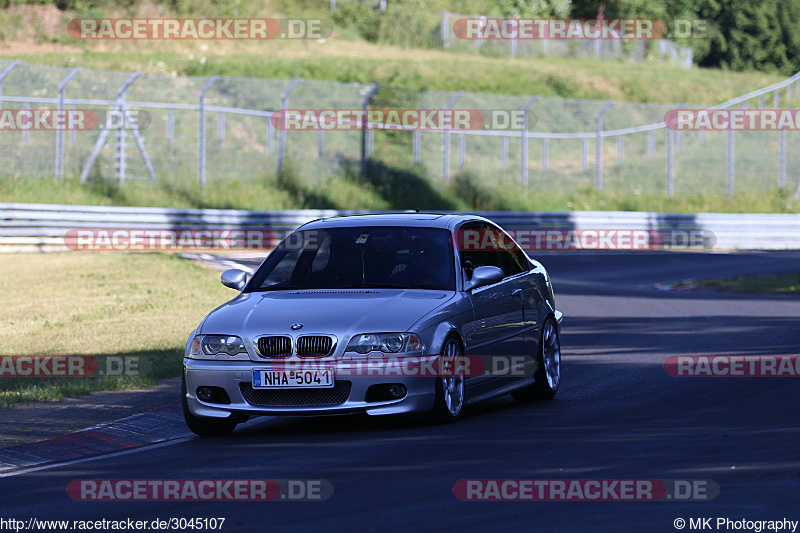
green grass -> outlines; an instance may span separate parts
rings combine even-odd
[[[523,187],[515,177],[488,182],[469,172],[455,175],[447,186],[438,179],[428,179],[421,168],[400,169],[374,161],[368,164],[367,178],[360,179],[356,164],[346,165],[335,174],[322,179],[308,180],[288,171],[282,178],[271,177],[249,180],[212,180],[204,190],[196,182],[184,179],[158,185],[143,181],[128,182],[121,188],[110,178],[82,186],[76,178],[67,178],[54,188],[52,178],[28,179],[0,179],[0,197],[5,202],[124,206],[156,206],[176,208],[205,208],[261,210],[316,209],[404,210],[409,209],[466,211],[481,210],[540,211],[583,211],[606,210],[687,213],[710,212],[746,213],[799,213],[800,204],[787,189],[739,192],[733,198],[717,193],[701,193],[669,197],[663,193],[617,190],[596,191],[592,186],[565,187],[548,189],[550,185],[540,182],[543,178],[532,173],[528,188]]]
[[[700,280],[692,283],[698,285],[711,287],[730,292],[753,293],[784,294],[800,294],[800,273],[793,273],[770,276],[758,276],[750,277],[742,276],[731,279],[707,280]]]
[[[156,253],[120,253],[64,252],[47,254],[3,254],[0,263],[0,290],[5,295],[0,312],[0,356],[25,355],[92,355],[97,359],[99,372],[90,377],[3,377],[0,381],[0,405],[12,405],[21,402],[62,398],[94,391],[139,388],[155,384],[159,378],[180,375],[183,349],[188,335],[208,312],[233,296],[234,292],[222,286],[216,273],[174,256]],[[117,362],[125,356],[136,362],[136,372],[118,372]]]
[[[129,72],[135,70],[156,74],[203,76],[217,75],[259,78],[301,78],[327,81],[373,83],[415,91],[421,90],[458,91],[497,94],[535,95],[585,99],[613,99],[621,101],[672,103],[687,102],[714,105],[782,80],[778,75],[751,72],[743,73],[697,68],[689,70],[670,64],[651,62],[635,65],[612,61],[603,62],[566,58],[495,58],[430,50],[411,50],[379,44],[329,40],[325,42],[267,43],[257,48],[252,44],[228,50],[229,46],[212,44],[202,51],[196,43],[162,44],[159,51],[145,51],[150,45],[140,45],[138,51],[124,49],[112,52],[85,50],[69,53],[16,54],[5,57],[54,66],[70,67],[80,65],[90,69]]]

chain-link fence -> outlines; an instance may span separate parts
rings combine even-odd
[[[61,179],[65,176],[81,176],[82,182],[95,177],[155,180],[162,184],[186,179],[206,183],[236,180],[272,180],[289,164],[294,175],[312,182],[366,169],[366,159],[391,168],[409,169],[431,181],[435,188],[466,172],[491,185],[503,186],[512,183],[558,192],[592,187],[632,194],[666,193],[675,194],[759,192],[780,186],[794,191],[800,183],[800,150],[792,150],[797,131],[676,131],[665,128],[664,115],[677,107],[703,108],[692,104],[649,104],[566,99],[530,95],[508,96],[466,93],[408,91],[366,84],[220,77],[174,77],[50,67],[0,59],[0,109],[88,109],[103,117],[113,111],[129,120],[111,124],[101,120],[97,127],[86,130],[51,130],[16,128],[0,121],[0,176]],[[495,110],[520,113],[525,120],[522,129],[438,131],[333,130],[291,131],[275,127],[271,118],[278,109],[359,109],[370,108]],[[716,107],[789,108],[800,95],[799,74],[783,81]]]

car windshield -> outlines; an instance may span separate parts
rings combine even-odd
[[[349,227],[295,232],[283,241],[256,272],[246,292],[300,289],[399,288],[454,290],[455,282],[453,249],[449,231],[444,229],[409,227]]]

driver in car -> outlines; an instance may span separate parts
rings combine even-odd
[[[412,242],[408,253],[405,258],[405,262],[401,262],[395,266],[390,276],[393,281],[407,284],[411,287],[416,286],[437,286],[447,281],[448,274],[447,270],[449,246],[446,241],[439,243],[434,239],[426,236],[417,236]]]

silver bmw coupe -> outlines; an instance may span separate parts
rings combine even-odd
[[[553,398],[560,384],[560,332],[563,314],[556,310],[551,281],[544,267],[529,257],[506,232],[487,219],[473,215],[400,213],[332,217],[307,223],[283,240],[251,276],[237,268],[222,273],[222,284],[241,293],[209,314],[189,337],[185,351],[182,393],[183,410],[188,427],[198,435],[224,435],[251,417],[263,415],[331,415],[363,412],[372,415],[425,414],[439,423],[457,420],[466,405],[507,393],[522,401]]]

